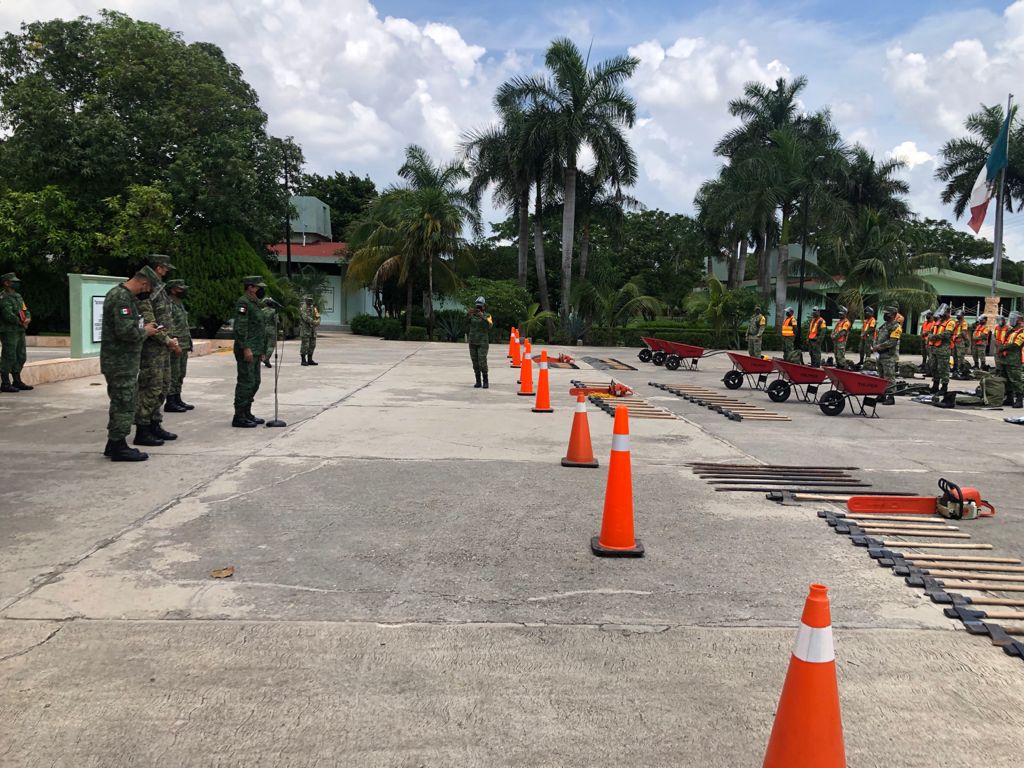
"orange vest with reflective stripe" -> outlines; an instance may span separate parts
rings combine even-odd
[[[826,324],[824,319],[820,317],[812,318],[810,324],[808,334],[808,339],[817,339],[819,332],[824,328]]]
[[[974,330],[973,335],[975,346],[983,346],[987,345],[989,332],[987,326],[979,323]]]
[[[871,317],[866,319],[862,330],[862,339],[871,338],[873,341],[876,337],[877,332],[876,327],[876,317]]]
[[[846,342],[851,325],[849,319],[841,319],[838,320],[833,332],[833,338],[839,342]]]
[[[933,333],[941,333],[946,331],[955,332],[956,326],[956,320],[950,319],[944,322],[936,322],[933,328]],[[943,346],[943,342],[939,337],[929,339],[929,345],[936,348]],[[948,343],[951,348],[954,344],[955,340],[955,335],[950,338]]]
[[[792,316],[787,316],[782,323],[781,334],[784,337],[794,337],[795,335],[796,318]]]
[[[927,336],[931,331],[935,325],[935,321],[929,319],[923,322],[921,327],[921,331],[923,336]]]
[[[1005,325],[1001,326],[996,326],[994,333],[996,342],[998,344],[1005,344],[1007,336],[1010,331],[1009,327]]]

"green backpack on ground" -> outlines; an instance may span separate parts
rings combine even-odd
[[[1006,392],[1006,381],[1003,377],[990,374],[983,376],[975,393],[989,406],[1002,406]]]

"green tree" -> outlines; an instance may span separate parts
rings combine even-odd
[[[561,38],[552,43],[544,58],[550,77],[513,78],[498,89],[497,103],[510,106],[514,104],[538,105],[543,108],[543,134],[552,144],[556,159],[563,170],[562,276],[560,313],[563,318],[568,314],[572,280],[572,264],[576,215],[576,178],[580,152],[586,145],[592,149],[600,167],[617,163],[635,168],[636,160],[623,129],[633,127],[636,115],[636,104],[623,86],[639,64],[638,58],[623,56],[614,57],[591,68],[572,40]]]
[[[948,258],[950,266],[960,270],[970,270],[976,262],[988,260],[989,275],[994,244],[989,240],[958,229],[945,220],[926,219],[907,221],[908,243],[912,253],[939,253]]]
[[[527,317],[530,304],[530,293],[514,280],[495,281],[477,277],[471,277],[466,279],[462,287],[455,294],[458,301],[466,307],[471,307],[478,296],[484,296],[487,303],[487,310],[492,316],[495,332],[499,339],[503,330],[518,325]]]
[[[722,282],[712,275],[708,275],[705,280],[707,289],[700,297],[700,302],[691,302],[691,309],[700,311],[703,318],[715,332],[721,336],[727,335],[733,348],[740,348],[740,326],[742,321],[750,316],[757,301],[757,295],[751,290],[730,290]]]
[[[296,194],[314,196],[330,206],[332,226],[335,239],[341,238],[351,223],[363,213],[367,204],[378,196],[376,185],[368,176],[361,178],[352,173],[335,172],[332,176],[324,176],[317,174],[304,174],[299,177],[296,186]]]
[[[130,185],[124,195],[109,198],[105,201],[111,216],[108,232],[98,234],[97,239],[100,246],[106,248],[111,256],[106,263],[115,274],[130,275],[151,253],[166,253],[171,250],[174,236],[174,226],[171,196],[158,185],[147,186]]]

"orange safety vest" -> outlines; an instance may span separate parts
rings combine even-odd
[[[1015,344],[1022,349],[1021,350],[1022,360],[1024,360],[1024,328],[1011,329],[1006,336],[1006,340],[1001,343],[1008,344]],[[1011,356],[1008,350],[999,353],[1001,357],[1007,358]]]
[[[931,320],[927,320],[922,323],[921,332],[923,336],[927,336],[931,331],[935,325],[935,321]]]
[[[952,318],[944,322],[937,322],[933,327],[933,333],[941,333],[947,331],[955,332],[956,322]],[[929,339],[929,345],[935,348],[943,347],[943,342],[939,337]],[[951,348],[953,346],[955,339],[955,334],[948,342]]]
[[[996,342],[998,344],[1005,344],[1007,336],[1010,330],[1008,326],[1004,325],[1002,326],[996,326],[994,333]]]
[[[986,346],[988,342],[988,334],[989,332],[987,326],[979,323],[976,327],[973,334],[974,342],[975,346]]]
[[[968,328],[968,323],[964,320],[959,320],[956,324],[954,331],[953,341],[955,341],[966,335]]]
[[[817,339],[819,331],[824,328],[826,324],[824,319],[820,317],[812,318],[810,324],[808,334],[808,339]]]
[[[849,319],[838,320],[834,330],[833,337],[837,342],[845,342],[847,338],[851,325]]]
[[[864,326],[862,330],[862,340],[870,337],[873,341],[877,335],[876,322],[876,317],[872,317],[865,320]]]
[[[784,337],[794,337],[795,335],[796,318],[792,316],[787,316],[782,323],[781,334]]]

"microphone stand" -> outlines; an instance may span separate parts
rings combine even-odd
[[[275,348],[274,357],[275,361],[274,370],[274,418],[266,422],[265,427],[283,427],[287,426],[286,422],[278,418],[278,383],[280,368],[280,361],[283,360],[284,339],[279,337],[279,313],[275,311]],[[281,350],[280,357],[278,354],[278,349],[279,345]]]

